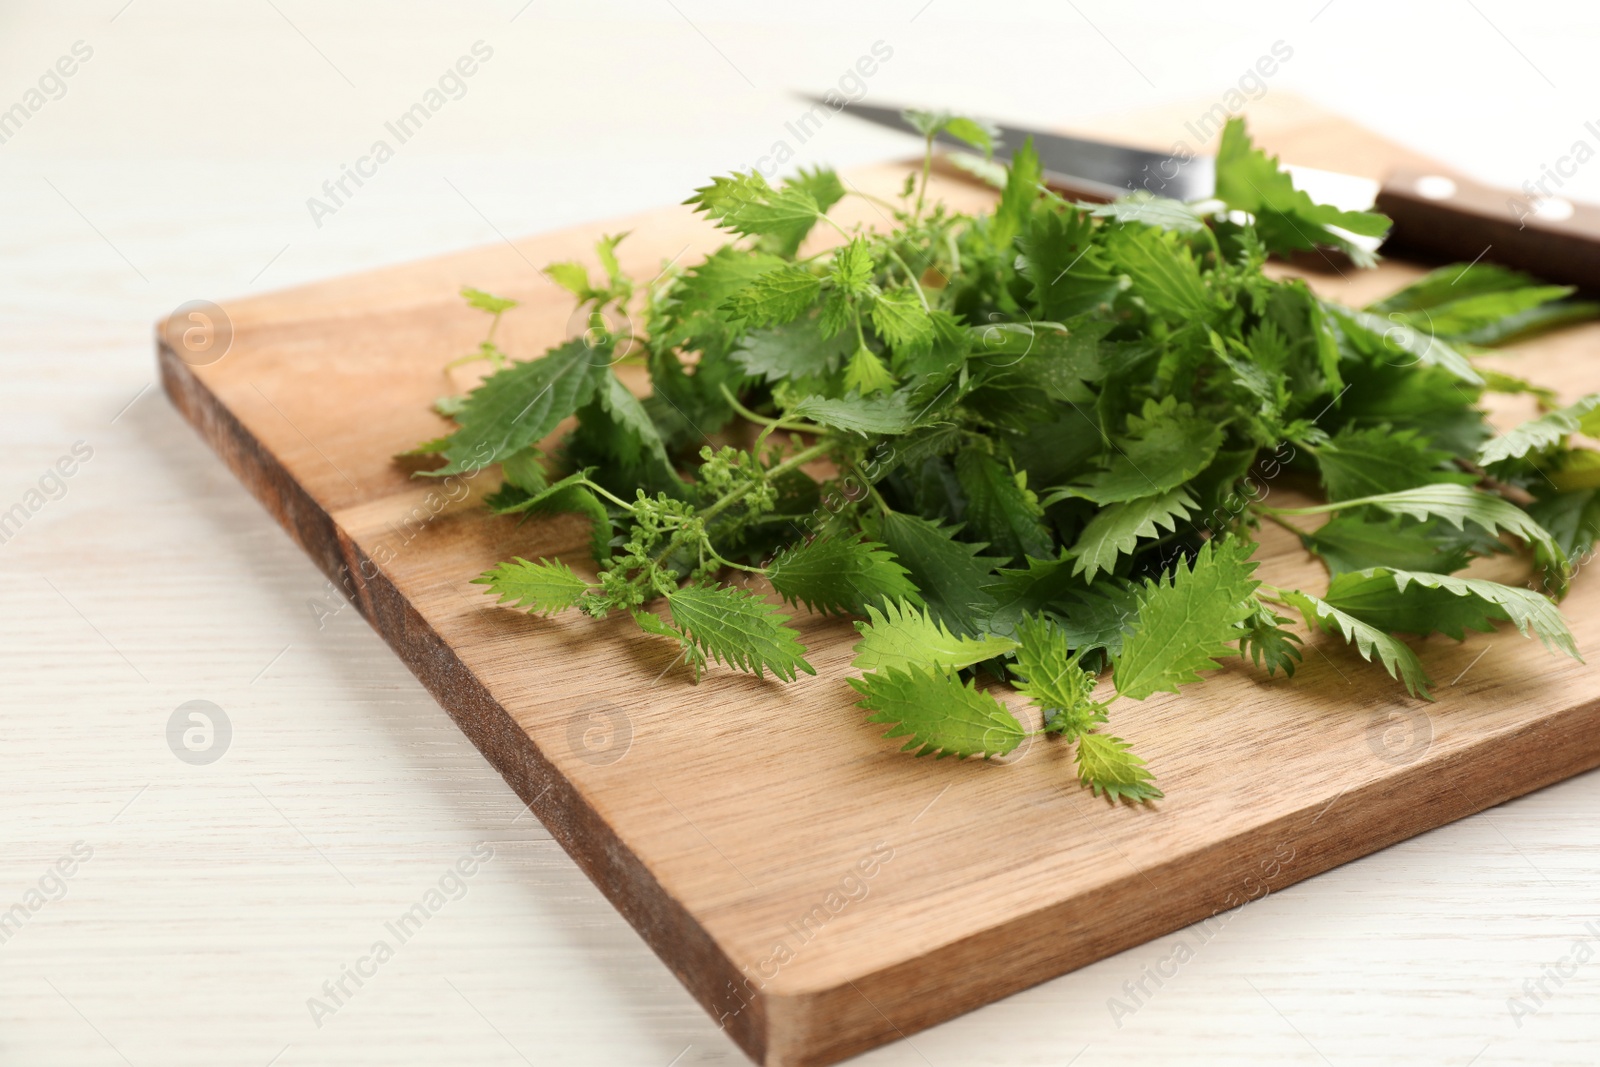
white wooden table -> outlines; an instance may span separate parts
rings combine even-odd
[[[743,1058],[560,851],[403,667],[172,411],[154,385],[151,325],[185,300],[231,296],[677,200],[709,173],[756,163],[802,108],[784,90],[834,87],[878,41],[893,51],[862,84],[873,100],[949,104],[1042,123],[1190,98],[1202,112],[1280,39],[1294,51],[1262,91],[1296,90],[1483,177],[1516,186],[1596,134],[1583,126],[1597,89],[1595,19],[1588,6],[1478,0],[1407,7],[1347,0],[1217,5],[964,5],[948,0],[814,5],[788,25],[759,21],[743,7],[676,0],[560,12],[546,0],[432,4],[91,0],[0,8],[0,110],[22,102],[27,117],[0,124],[0,330],[0,517],[0,600],[0,1064],[740,1064]],[[1437,831],[1249,905],[1178,968],[1180,932],[861,1058],[866,1064],[1374,1063],[1591,1064],[1599,1025],[1600,943],[1600,776],[1590,774]],[[418,133],[318,220],[307,206],[479,40],[493,51]],[[897,138],[837,120],[794,148],[797,162],[859,163],[905,152]],[[169,720],[190,700],[220,707],[232,734],[213,733],[208,764],[169,737]],[[439,907],[402,945],[386,925],[438,889]],[[1562,194],[1600,200],[1600,162],[1561,177]]]

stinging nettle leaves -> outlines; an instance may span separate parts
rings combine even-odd
[[[518,607],[526,606],[530,613],[550,614],[575,606],[592,585],[561,562],[541,559],[537,564],[517,556],[513,561],[499,564],[475,579],[473,583],[489,586],[487,592],[497,595],[497,603],[504,604],[509,602]]]
[[[1384,568],[1342,574],[1333,580],[1323,601],[1352,616],[1387,631],[1426,635],[1436,631],[1461,641],[1467,630],[1490,632],[1494,621],[1512,621],[1524,636],[1537,636],[1549,650],[1562,652],[1582,662],[1572,636],[1553,601],[1535,591],[1491,581]]]
[[[1600,428],[1600,393],[1587,395],[1573,404],[1525,422],[1503,435],[1486,442],[1479,451],[1478,462],[1485,467],[1510,459],[1518,459],[1533,453],[1546,451],[1560,444],[1572,433],[1581,432],[1593,437]]]
[[[958,634],[973,635],[984,629],[984,621],[996,603],[986,590],[999,558],[981,555],[984,545],[955,541],[954,537],[958,530],[921,517],[892,512],[877,522],[878,538],[885,543],[909,572],[931,614]]]
[[[954,756],[958,758],[1000,756],[1012,752],[1025,736],[1022,726],[1000,701],[942,668],[925,664],[914,664],[905,669],[891,667],[848,681],[861,697],[858,705],[873,712],[868,721],[893,725],[884,737],[909,737],[901,749],[919,755]]]
[[[742,323],[751,328],[774,324],[784,324],[797,319],[811,307],[821,290],[821,279],[799,266],[785,265],[754,278],[735,293],[721,308],[729,320]]]
[[[1287,677],[1292,677],[1303,655],[1299,647],[1303,642],[1300,637],[1284,627],[1292,620],[1277,614],[1258,601],[1254,612],[1246,622],[1244,635],[1240,639],[1240,654],[1266,670],[1270,678],[1281,668]]]
[[[708,658],[761,676],[764,668],[783,680],[792,681],[800,670],[813,675],[815,670],[803,657],[805,650],[793,629],[783,624],[789,619],[752,592],[734,587],[688,586],[666,595],[674,625]]]
[[[856,339],[844,332],[828,339],[823,336],[818,318],[801,317],[784,325],[748,331],[730,355],[746,374],[772,382],[826,375],[836,371],[853,350]]]
[[[1428,687],[1432,684],[1422,664],[1414,652],[1397,638],[1329,604],[1320,598],[1298,591],[1284,591],[1284,600],[1301,612],[1308,626],[1341,637],[1356,648],[1360,655],[1369,662],[1381,663],[1391,676],[1401,681],[1410,695],[1432,700]]]
[[[986,542],[993,551],[1007,555],[1012,559],[1048,557],[1053,551],[1053,539],[1044,521],[1044,513],[1035,496],[1026,486],[1026,474],[1009,471],[988,454],[975,450],[961,452],[956,461],[957,476],[966,497],[966,532],[975,539]]]
[[[1218,668],[1217,660],[1230,654],[1229,644],[1239,638],[1238,626],[1253,612],[1252,594],[1259,583],[1251,577],[1257,565],[1247,559],[1255,546],[1233,541],[1205,543],[1189,568],[1179,563],[1168,578],[1149,581],[1140,592],[1136,624],[1115,661],[1113,673],[1118,695],[1141,701],[1158,692],[1178,692],[1180,686],[1199,679],[1199,672]]]
[[[478,469],[506,458],[549,435],[561,421],[586,403],[610,373],[604,355],[576,339],[535,360],[518,363],[496,373],[471,392],[455,416],[461,426],[443,450],[448,465],[422,474],[437,477]]]
[[[711,184],[697,189],[694,195],[685,201],[722,227],[740,235],[771,237],[777,244],[780,255],[792,255],[817,221],[822,217],[822,209],[804,183],[790,185],[775,191],[757,171],[713,178]]]
[[[1346,572],[1382,566],[1438,573],[1450,573],[1465,567],[1471,559],[1476,537],[1439,521],[1422,522],[1360,511],[1336,516],[1304,539],[1306,546],[1323,559],[1333,577]]]
[[[1045,617],[1033,616],[1025,619],[1017,630],[1018,644],[1013,672],[1018,680],[1017,689],[1043,711],[1046,731],[1074,739],[1105,719],[1105,705],[1092,699],[1096,676],[1081,666],[1081,656],[1071,650],[1067,636],[1057,624]]]
[[[1215,421],[1199,416],[1191,406],[1170,396],[1161,401],[1147,400],[1141,413],[1127,415],[1127,436],[1113,439],[1105,470],[1076,482],[1067,492],[1102,505],[1123,502],[1168,492],[1196,476],[1208,466],[1223,441],[1223,430]]]
[[[1179,486],[1162,493],[1106,506],[1084,527],[1070,553],[1074,560],[1073,573],[1092,581],[1098,571],[1112,571],[1119,556],[1131,554],[1139,540],[1158,537],[1164,529],[1172,533],[1197,505],[1186,488]]]
[[[867,398],[854,395],[848,395],[837,399],[809,397],[790,409],[789,414],[792,418],[806,419],[834,429],[862,434],[903,434],[915,425],[915,416],[902,396],[890,398]]]
[[[870,605],[865,608],[869,621],[855,623],[860,639],[853,648],[856,654],[850,666],[863,670],[877,670],[887,667],[909,668],[912,664],[934,665],[954,669],[962,669],[1011,652],[1017,647],[1017,641],[992,633],[983,637],[955,636],[941,623],[911,604],[890,602],[880,608]]]
[[[1444,483],[1470,484],[1476,479],[1457,470],[1444,469],[1450,458],[1449,452],[1435,448],[1415,430],[1394,430],[1386,425],[1361,429],[1345,428],[1317,449],[1315,455],[1329,500],[1342,500],[1391,493],[1424,485]]]
[[[1144,765],[1144,760],[1133,753],[1127,743],[1116,737],[1094,733],[1085,733],[1078,736],[1077,760],[1080,780],[1097,796],[1104,795],[1109,799],[1139,803],[1162,798],[1165,794],[1153,783],[1153,777]]]
[[[1113,692],[1137,737],[1153,694],[1183,692],[1175,714],[1210,716],[1225,731],[1227,713],[1184,687],[1227,663],[1268,687],[1301,672],[1306,630],[1333,633],[1423,697],[1430,685],[1419,654],[1395,634],[1463,636],[1509,623],[1558,654],[1581,652],[1552,599],[1529,587],[1455,575],[1478,558],[1530,556],[1540,587],[1558,596],[1600,537],[1600,395],[1563,406],[1549,384],[1476,365],[1477,348],[1600,314],[1600,306],[1486,260],[1443,268],[1362,309],[1329,303],[1268,259],[1330,245],[1365,263],[1388,220],[1317,203],[1233,121],[1223,130],[1214,199],[1187,205],[1139,192],[1106,205],[1071,203],[1044,186],[1045,168],[1030,142],[1007,165],[964,157],[1001,191],[992,211],[967,214],[930,198],[931,156],[906,174],[898,205],[861,193],[827,168],[802,169],[776,187],[757,172],[714,177],[688,200],[731,238],[697,261],[623,268],[616,235],[601,237],[591,258],[550,265],[547,277],[573,294],[580,317],[627,323],[526,357],[498,331],[517,301],[467,287],[460,292],[483,332],[476,348],[440,354],[445,373],[469,366],[485,375],[470,393],[448,378],[426,390],[450,428],[404,455],[409,472],[438,455],[438,494],[456,502],[465,477],[498,463],[502,483],[480,498],[499,539],[574,544],[588,525],[593,581],[561,560],[512,557],[475,579],[500,601],[535,613],[629,614],[646,640],[699,676],[728,669],[789,681],[814,670],[779,596],[796,611],[851,616],[857,630],[850,681],[860,706],[913,754],[1003,756],[1037,733],[1073,749],[1077,779],[1096,796],[1138,804],[1162,795],[1145,763],[1109,729]],[[1329,571],[1323,595],[1260,584],[1254,548],[1281,524]],[[926,139],[992,149],[996,131],[958,114],[909,113]],[[1484,418],[1486,393],[1528,396],[1542,414],[1498,436]],[[1282,507],[1279,489],[1319,492],[1323,502]],[[854,194],[860,210],[826,213]]]
[[[884,546],[857,534],[843,537],[831,536],[819,537],[786,550],[768,567],[767,574],[775,590],[787,601],[821,613],[865,614],[871,605],[905,602],[919,606],[922,600],[906,571]]]
[[[1494,535],[1503,531],[1513,534],[1535,548],[1547,569],[1559,580],[1570,574],[1570,563],[1552,536],[1519,507],[1498,495],[1456,484],[1437,484],[1386,494],[1351,499],[1338,502],[1338,510],[1370,505],[1394,515],[1409,517],[1419,520],[1440,519],[1460,531],[1468,522]],[[1328,506],[1318,510],[1333,510],[1333,506]]]

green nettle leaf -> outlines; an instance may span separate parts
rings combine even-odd
[[[606,373],[597,392],[597,398],[601,406],[611,417],[616,425],[627,438],[626,451],[651,457],[664,464],[669,463],[664,443],[657,427],[641,403],[613,373]]]
[[[1569,562],[1554,538],[1525,512],[1501,496],[1454,484],[1437,484],[1386,494],[1351,499],[1339,502],[1341,510],[1362,506],[1373,506],[1394,515],[1410,517],[1419,520],[1440,519],[1460,531],[1468,521],[1492,534],[1509,532],[1533,546],[1540,555],[1547,569],[1561,579],[1570,571]]]
[[[1212,310],[1204,284],[1189,248],[1177,234],[1143,226],[1124,226],[1114,230],[1106,245],[1113,265],[1132,279],[1133,289],[1152,311],[1178,321],[1206,317]]]
[[[772,238],[778,247],[774,249],[784,256],[792,255],[813,226],[822,216],[822,209],[804,185],[792,183],[781,190],[773,190],[757,171],[713,178],[711,184],[697,189],[694,195],[685,201],[722,227],[735,233]]]
[[[1078,736],[1077,760],[1080,780],[1097,796],[1104,795],[1110,799],[1139,803],[1162,798],[1165,794],[1156,786],[1142,759],[1133,753],[1127,743],[1118,738],[1096,733],[1085,733]]]
[[[1004,755],[1015,749],[1025,735],[1021,725],[999,700],[941,668],[916,663],[904,671],[891,667],[848,682],[862,696],[858,706],[873,712],[868,721],[893,725],[884,737],[909,737],[902,750],[924,755],[967,757]]]
[[[1453,264],[1436,269],[1404,289],[1365,309],[1378,314],[1397,313],[1402,321],[1435,335],[1481,345],[1496,345],[1524,333],[1593,318],[1600,310],[1600,304],[1564,300],[1575,291],[1570,287],[1541,285],[1527,274],[1481,261],[1466,265]]]
[[[572,293],[581,301],[591,300],[597,293],[591,286],[587,269],[579,263],[567,261],[548,264],[544,269],[543,273],[558,285]]]
[[[605,565],[611,556],[611,541],[613,526],[610,515],[604,505],[593,492],[583,486],[572,486],[548,498],[533,510],[554,513],[570,513],[579,515],[589,520],[591,531],[590,548],[592,557],[597,564]]]
[[[882,293],[873,301],[870,311],[873,327],[889,346],[897,352],[910,353],[927,349],[934,342],[935,330],[933,321],[915,293],[909,289],[898,289]]]
[[[1264,667],[1271,678],[1281,668],[1287,677],[1292,677],[1302,656],[1299,646],[1303,641],[1296,635],[1282,627],[1291,620],[1272,611],[1258,601],[1240,640],[1240,653],[1242,658],[1247,657],[1258,667]]]
[[[797,190],[810,196],[821,212],[826,212],[846,195],[846,190],[836,171],[831,168],[819,166],[810,170],[800,167],[795,176],[785,181],[785,190]]]
[[[1085,653],[1100,650],[1113,654],[1120,653],[1126,629],[1130,629],[1137,610],[1138,587],[1123,579],[1104,576],[1090,587],[1082,578],[1072,573],[1072,560],[1066,556],[1050,561],[1030,559],[1026,568],[1002,569],[983,588],[997,602],[987,626],[995,633],[1012,634],[1027,614],[1042,614],[1054,621],[1073,652]]]
[[[1161,401],[1147,400],[1141,414],[1129,414],[1127,436],[1115,439],[1105,470],[1074,483],[1066,495],[1081,497],[1102,505],[1123,502],[1168,492],[1189,480],[1209,466],[1222,442],[1224,432],[1215,420],[1197,416],[1192,407],[1170,396]]]
[[[922,599],[904,569],[885,546],[856,535],[841,537],[819,537],[788,549],[777,558],[766,572],[775,590],[789,602],[823,613],[863,614],[872,605],[906,602],[919,606]]]
[[[1368,305],[1366,310],[1380,314],[1392,311],[1409,312],[1446,306],[1465,299],[1473,299],[1486,295],[1513,292],[1537,284],[1530,275],[1491,263],[1481,261],[1467,265],[1457,263],[1439,267],[1385,298]]]
[[[914,664],[934,665],[954,669],[962,669],[1006,654],[1017,648],[1017,641],[998,635],[985,635],[981,637],[955,636],[941,623],[909,603],[885,602],[881,608],[871,604],[866,605],[867,621],[854,623],[861,638],[854,647],[856,655],[851,665],[861,670],[876,670],[886,667],[908,668]]]
[[[596,562],[604,564],[610,556],[610,543],[613,527],[610,515],[597,496],[584,484],[592,471],[585,468],[534,492],[509,483],[497,493],[485,499],[485,503],[495,514],[578,514],[591,522],[591,553]]]
[[[1354,644],[1361,656],[1369,662],[1381,662],[1390,675],[1403,683],[1409,694],[1431,700],[1428,688],[1431,682],[1420,661],[1408,646],[1386,632],[1338,609],[1319,598],[1299,591],[1284,591],[1283,599],[1300,611],[1309,627],[1340,636],[1348,643]]]
[[[1013,156],[1010,163],[1007,183],[991,221],[991,235],[996,247],[1009,250],[1013,238],[1025,231],[1035,203],[1039,198],[1042,187],[1043,169],[1030,136]]]
[[[835,372],[852,350],[856,339],[843,333],[827,339],[822,335],[819,319],[812,317],[802,317],[782,326],[748,331],[729,356],[748,374],[771,382],[825,375]]]
[[[748,252],[726,245],[678,278],[668,292],[661,320],[652,324],[652,332],[661,338],[711,357],[725,352],[738,335],[731,325],[723,308],[729,299],[761,276],[783,265],[782,258],[761,252]]]
[[[868,242],[864,238],[856,237],[835,251],[829,270],[829,277],[836,288],[852,296],[858,296],[867,293],[876,269]]]
[[[1472,557],[1474,537],[1438,521],[1422,522],[1355,512],[1336,516],[1306,538],[1306,546],[1324,559],[1331,576],[1381,566],[1439,573],[1450,573],[1465,567]]]
[[[846,388],[862,396],[893,389],[897,382],[880,358],[863,345],[855,351],[846,370],[844,381]]]
[[[595,587],[559,561],[540,560],[537,564],[517,556],[513,561],[501,563],[473,580],[473,584],[487,585],[490,593],[498,596],[497,604],[510,602],[519,607],[527,606],[530,613],[548,614],[576,606],[586,591]]]
[[[1324,308],[1335,318],[1345,336],[1369,354],[1401,366],[1418,364],[1438,367],[1463,382],[1480,386],[1485,382],[1482,376],[1466,357],[1445,341],[1410,324],[1393,313],[1386,317],[1324,303]]]
[[[892,512],[878,521],[878,537],[908,570],[931,614],[958,634],[975,635],[982,627],[982,620],[994,609],[995,601],[983,588],[991,583],[994,567],[1000,560],[979,555],[984,546],[952,540],[955,530],[921,517]]]
[[[1180,686],[1199,679],[1199,672],[1218,668],[1217,660],[1232,653],[1229,645],[1241,636],[1237,628],[1254,612],[1253,594],[1259,582],[1250,577],[1258,564],[1248,561],[1255,545],[1228,539],[1222,542],[1208,541],[1197,554],[1191,568],[1179,564],[1168,580],[1149,581],[1140,592],[1137,622],[1114,663],[1114,678],[1118,695],[1142,701],[1156,692],[1177,692]]]
[[[1316,450],[1315,454],[1330,501],[1390,493],[1429,484],[1450,483],[1469,485],[1477,479],[1458,470],[1442,469],[1452,459],[1448,452],[1434,448],[1414,430],[1393,430],[1385,425],[1362,429],[1344,429]]]
[[[1383,215],[1369,212],[1344,211],[1329,205],[1318,205],[1306,193],[1295,188],[1291,176],[1281,168],[1277,160],[1251,145],[1242,119],[1233,118],[1226,122],[1216,158],[1216,196],[1231,208],[1255,215],[1255,228],[1270,251],[1281,252],[1312,249],[1318,244],[1340,247],[1360,265],[1372,265],[1372,257],[1340,232],[1375,238],[1387,232],[1391,221]]]
[[[1197,233],[1205,228],[1205,218],[1186,202],[1151,194],[1144,190],[1139,190],[1109,203],[1075,202],[1075,206],[1090,216],[1111,220],[1122,224],[1139,223],[1148,226],[1185,233]]]
[[[519,305],[519,301],[509,298],[496,297],[482,290],[465,286],[460,290],[460,294],[470,307],[481,310],[493,315],[499,315]]]
[[[514,514],[547,511],[546,505],[570,488],[582,488],[593,470],[586,468],[572,473],[555,482],[536,488],[527,488],[511,483],[509,489],[491,509],[497,514]]]
[[[1014,560],[1029,557],[1044,558],[1053,552],[1054,540],[1044,521],[1044,513],[1033,493],[1026,488],[1026,475],[1009,471],[983,451],[968,450],[957,455],[956,473],[967,500],[967,533]]]
[[[783,624],[789,619],[752,592],[734,587],[687,586],[666,595],[674,626],[685,634],[706,657],[761,677],[764,668],[786,682],[794,679],[799,671],[815,674],[814,668],[803,658],[805,650],[793,629]]]
[[[1094,240],[1095,232],[1088,215],[1074,210],[1035,213],[1031,219],[1031,226],[1023,231],[1021,248],[1025,274],[1032,284],[1033,296],[1044,316],[1052,320],[1066,320],[1109,304],[1123,288],[1122,279],[1115,274],[1104,251]]]
[[[821,290],[821,279],[800,266],[788,264],[758,276],[736,292],[722,307],[729,320],[745,323],[748,327],[759,327],[770,323],[783,324],[797,319],[811,307]]]
[[[1580,431],[1592,436],[1600,427],[1600,393],[1587,395],[1573,404],[1523,423],[1503,435],[1486,442],[1478,452],[1478,463],[1485,466],[1551,449],[1562,443],[1568,435]]]
[[[603,235],[596,243],[596,253],[611,285],[615,287],[624,280],[618,259],[615,254],[615,249],[631,231],[625,231],[615,235]]]
[[[1095,676],[1080,665],[1080,656],[1070,649],[1068,639],[1059,626],[1047,618],[1031,615],[1017,629],[1018,644],[1013,672],[1018,679],[1018,689],[1043,711],[1046,731],[1074,739],[1105,719],[1105,704],[1093,701]]]
[[[999,138],[999,131],[990,124],[946,111],[908,109],[902,112],[902,118],[923,136],[931,139],[943,134],[956,138],[982,151],[987,155],[992,155],[995,140]]]
[[[1383,568],[1341,574],[1334,579],[1322,600],[1340,611],[1386,631],[1426,635],[1435,631],[1462,641],[1466,630],[1490,632],[1494,621],[1512,621],[1524,636],[1537,635],[1549,650],[1563,652],[1582,662],[1573,638],[1553,601],[1531,590],[1490,581]]]
[[[543,455],[539,450],[529,447],[507,458],[501,462],[501,469],[506,482],[528,493],[539,493],[548,486],[549,480],[544,465]]]
[[[503,460],[549,435],[560,422],[589,400],[610,374],[603,351],[589,348],[582,340],[575,340],[553,349],[542,358],[515,364],[490,376],[471,392],[456,417],[461,426],[443,452],[448,465],[422,474],[436,477],[477,469]]]
[[[1600,452],[1588,449],[1575,449],[1560,454],[1540,469],[1552,488],[1562,493],[1579,491],[1600,487]]]
[[[706,667],[706,656],[688,635],[652,612],[641,610],[635,610],[630,613],[637,625],[647,634],[671,638],[678,643],[680,650],[679,655],[691,668],[694,677],[697,681]]]
[[[1559,492],[1534,502],[1527,509],[1531,517],[1550,532],[1569,559],[1577,560],[1591,552],[1600,534],[1600,491],[1586,488],[1567,492]],[[1437,572],[1447,568],[1427,568]]]
[[[1160,537],[1161,530],[1176,531],[1178,521],[1186,518],[1197,505],[1186,489],[1180,486],[1159,494],[1107,506],[1098,512],[1084,528],[1070,552],[1074,560],[1073,573],[1092,581],[1098,571],[1112,571],[1119,556],[1131,554],[1140,538]]]
[[[1431,439],[1435,445],[1463,456],[1472,456],[1483,439],[1490,435],[1481,410],[1476,406],[1480,395],[1448,371],[1401,361],[1391,363],[1380,357],[1363,369],[1356,369],[1336,407],[1341,421],[1363,426],[1390,425],[1398,429],[1415,429]]]
[[[1101,381],[1109,369],[1105,363],[1102,339],[1111,327],[1111,323],[1084,323],[1067,330],[1042,329],[1035,331],[1029,330],[1028,344],[1018,355],[1028,357],[1035,379],[1051,399],[1075,404],[1082,395],[1082,383]]]
[[[450,446],[451,437],[447,436],[436,438],[421,443],[413,448],[396,454],[399,457],[415,457],[440,454]]]
[[[901,434],[912,428],[916,419],[902,396],[887,398],[867,398],[853,395],[840,398],[807,397],[788,411],[789,417],[807,420],[836,429],[861,434]]]

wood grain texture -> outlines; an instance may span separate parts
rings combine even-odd
[[[597,234],[630,228],[623,265],[648,278],[665,261],[715,246],[721,236],[680,208],[329,282],[230,305],[234,346],[220,363],[192,368],[161,338],[162,379],[172,400],[331,578],[349,582],[361,610],[601,889],[751,1057],[769,1065],[827,1064],[1221,911],[1424,830],[1600,763],[1600,677],[1508,632],[1489,638],[1483,664],[1449,641],[1421,642],[1422,657],[1446,689],[1427,707],[1335,643],[1316,640],[1292,682],[1231,665],[1191,694],[1117,706],[1113,726],[1149,759],[1168,797],[1154,808],[1111,807],[1077,788],[1067,751],[1043,741],[1003,764],[911,761],[864,722],[840,676],[849,660],[850,628],[812,617],[798,620],[819,675],[786,686],[715,670],[696,687],[669,667],[674,650],[630,634],[626,620],[536,619],[493,607],[469,579],[510,554],[581,556],[585,531],[576,519],[492,520],[473,504],[492,485],[472,483],[460,494],[411,480],[390,456],[441,430],[428,402],[457,387],[438,368],[477,342],[483,322],[454,295],[466,283],[525,300],[501,330],[507,350],[525,357],[574,332],[566,293],[529,279],[528,264],[587,257]],[[1336,142],[1342,168],[1378,176],[1402,154],[1346,125],[1298,131],[1289,117],[1257,129],[1292,161],[1330,165],[1295,144]],[[1593,326],[1529,346],[1518,370],[1576,395],[1600,385],[1600,376],[1568,359],[1600,333]],[[1263,534],[1264,578],[1320,589],[1322,572],[1285,536]],[[1401,284],[1415,271],[1397,262],[1365,276],[1314,276],[1319,291],[1356,302]],[[1567,606],[1580,649],[1600,649],[1600,591],[1581,575]],[[904,168],[882,167],[852,177],[869,192],[894,188]],[[940,194],[967,207],[984,201],[982,190],[944,183]]]

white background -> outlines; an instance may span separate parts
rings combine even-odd
[[[0,510],[11,507],[80,439],[94,456],[0,552],[0,910],[18,901],[80,839],[94,855],[0,952],[0,1064],[707,1064],[744,1059],[561,852],[352,608],[319,621],[310,604],[330,605],[322,578],[153,388],[152,324],[189,298],[216,300],[679,200],[708,174],[753,163],[801,108],[788,91],[827,89],[878,39],[892,47],[867,100],[949,106],[1045,125],[1173,101],[1213,102],[1279,38],[1295,49],[1268,91],[1300,94],[1488,180],[1515,186],[1566,152],[1600,111],[1592,4],[1301,2],[809,3],[781,19],[702,0],[572,4],[117,0],[21,3],[0,4],[0,108],[8,107],[80,39],[93,57],[0,151]],[[1506,1003],[1600,919],[1600,776],[1585,775],[1253,903],[1119,1029],[1106,1004],[1177,941],[1166,937],[863,1057],[862,1064],[1376,1063],[1594,1063],[1600,959],[1583,966],[1519,1027]],[[305,203],[480,38],[495,51],[456,99],[332,217],[315,226]],[[334,1016],[315,1026],[305,1003],[479,841],[495,859]],[[232,720],[231,748],[209,767],[180,763],[165,742],[168,716],[190,699],[213,700]],[[909,141],[838,118],[805,146],[797,162],[863,163],[903,155]],[[1562,192],[1600,201],[1600,164],[1590,164]]]

